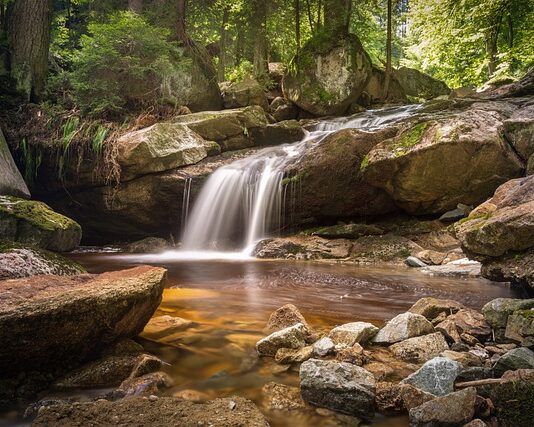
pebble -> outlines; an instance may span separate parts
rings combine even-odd
[[[229,409],[232,410],[236,407],[236,402],[234,401],[230,401],[228,405]]]
[[[149,401],[154,402],[158,400],[158,397],[155,395],[150,395],[148,398]]]

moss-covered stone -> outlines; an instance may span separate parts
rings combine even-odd
[[[534,418],[534,383],[522,381],[514,381],[496,385],[491,388],[490,397],[495,407],[498,420],[500,425],[504,427],[524,427],[531,426]]]
[[[11,196],[0,196],[0,234],[4,239],[23,243],[32,244],[47,249],[60,252],[70,251],[79,245],[82,233],[81,228],[75,221],[54,211],[46,204],[38,201],[21,199]]]

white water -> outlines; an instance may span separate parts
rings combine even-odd
[[[159,256],[168,259],[222,259],[229,260],[249,258],[254,246],[259,240],[277,233],[281,229],[283,215],[285,193],[283,189],[284,172],[290,164],[297,162],[312,144],[318,144],[329,134],[342,129],[353,128],[363,130],[377,130],[411,116],[419,110],[420,105],[412,105],[369,111],[346,118],[323,120],[314,125],[303,140],[297,143],[265,148],[246,158],[238,160],[215,171],[204,184],[191,212],[189,212],[189,198],[190,182],[186,183],[187,187],[184,196],[183,228],[182,249],[178,251],[169,251]]]

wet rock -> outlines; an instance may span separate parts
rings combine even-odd
[[[323,238],[330,239],[344,238],[349,239],[357,239],[363,236],[374,235],[380,235],[384,234],[384,230],[373,224],[346,224],[335,226],[323,227],[313,232],[312,235],[318,236]]]
[[[165,239],[154,237],[148,237],[143,239],[129,244],[124,247],[123,251],[127,253],[154,253],[161,252],[168,248],[169,248],[169,243]]]
[[[448,95],[451,91],[445,83],[430,76],[418,70],[406,67],[401,67],[394,71],[395,76],[405,93],[410,96],[427,99],[431,99],[443,95]]]
[[[110,397],[115,398],[122,398],[128,396],[144,396],[156,394],[167,388],[171,387],[173,383],[172,379],[166,374],[163,372],[154,372],[138,376],[133,376],[126,379],[121,383],[118,389],[111,393]]]
[[[406,340],[393,344],[390,349],[395,356],[407,362],[418,363],[423,363],[439,355],[443,351],[448,350],[449,348],[442,334],[438,332],[419,337],[410,338]]]
[[[190,389],[187,389],[176,392],[172,396],[198,403],[204,402],[209,400],[209,396],[205,393],[201,392],[197,390]]]
[[[297,142],[303,139],[305,135],[305,131],[301,125],[295,120],[289,120],[271,124],[270,124],[265,127],[255,129],[252,136],[256,146],[263,146],[287,144]]]
[[[266,408],[269,410],[291,410],[302,409],[307,406],[301,396],[299,387],[292,387],[287,385],[271,382],[262,387],[262,393],[265,403]]]
[[[283,348],[298,349],[304,347],[306,344],[306,339],[308,332],[307,328],[301,323],[300,323],[273,333],[257,342],[256,345],[256,349],[261,356],[269,356],[274,357],[279,349]]]
[[[534,383],[526,381],[510,381],[499,384],[496,384],[491,387],[489,392],[489,396],[494,405],[499,426],[508,427],[526,427],[531,425],[534,418]]]
[[[525,299],[497,298],[487,303],[481,310],[487,322],[495,331],[495,338],[498,340],[503,340],[509,316],[518,310],[526,310],[534,308],[534,299]]]
[[[447,254],[446,253],[430,250],[425,250],[416,254],[416,257],[422,261],[427,264],[434,265],[441,265],[446,258],[447,258]]]
[[[72,250],[80,244],[82,233],[81,227],[73,220],[52,210],[49,206],[42,202],[31,200],[26,200],[11,196],[0,196],[0,229],[4,240],[12,241],[24,244],[34,245],[44,249],[59,252],[67,252]]]
[[[487,338],[491,333],[491,329],[489,325],[482,314],[472,309],[461,309],[456,313],[448,317],[448,320],[452,322],[456,325],[459,334],[468,334],[480,340]]]
[[[362,368],[348,363],[310,359],[300,366],[301,393],[304,400],[313,405],[334,410],[346,414],[368,419],[372,418],[374,414],[375,381],[371,373]]]
[[[359,344],[355,344],[350,347],[345,347],[340,349],[336,351],[336,360],[340,362],[344,362],[353,364],[358,366],[362,366],[367,360],[367,356],[365,355],[363,347]]]
[[[480,277],[482,265],[478,262],[470,260],[466,258],[460,258],[442,265],[438,265],[425,267],[421,271],[435,276],[456,277]]]
[[[413,426],[461,426],[472,420],[475,412],[476,389],[472,388],[467,389],[452,393],[435,399],[425,403],[409,411],[410,425]]]
[[[298,108],[294,103],[281,97],[276,97],[269,106],[269,110],[274,119],[278,122],[288,120],[292,120],[297,118],[299,113]]]
[[[309,326],[304,317],[300,312],[296,306],[292,304],[287,304],[274,311],[270,316],[265,330],[272,332],[287,328],[296,324],[301,323],[309,329]]]
[[[326,356],[334,351],[335,347],[334,343],[331,339],[327,337],[323,337],[317,341],[313,344],[313,351],[314,355],[321,357],[322,357]]]
[[[481,275],[490,280],[502,282],[511,282],[514,287],[525,289],[529,294],[531,289],[534,289],[534,247],[522,253],[513,253],[497,258],[485,258],[481,270]]]
[[[409,310],[409,312],[422,315],[428,319],[428,320],[432,320],[442,313],[445,313],[447,316],[455,313],[461,309],[465,308],[462,304],[455,301],[449,300],[439,299],[431,297],[425,297],[417,301]]]
[[[5,296],[0,303],[0,338],[3,344],[0,350],[0,372],[6,374],[13,374],[22,370],[60,368],[87,360],[103,348],[121,339],[135,336],[141,331],[160,303],[166,274],[166,269],[142,266],[127,270],[104,273],[100,275],[83,275],[71,277],[49,276],[36,276],[24,279],[0,281],[0,293]]]
[[[441,356],[457,362],[461,364],[465,368],[475,366],[482,366],[483,364],[482,358],[476,355],[469,352],[459,352],[450,350],[446,350],[439,355]]]
[[[407,411],[435,398],[436,397],[419,389],[409,384],[398,384],[386,382],[380,382],[376,384],[376,392],[375,401],[378,411],[384,414],[391,415],[408,412]]]
[[[525,347],[534,347],[534,309],[530,309],[528,310],[518,310],[508,317],[505,333],[505,338],[513,341]]]
[[[0,280],[21,278],[38,275],[51,275],[68,276],[85,273],[85,269],[77,263],[52,252],[32,246],[8,242],[0,241]]]
[[[344,345],[350,347],[357,343],[360,344],[364,344],[373,338],[379,329],[371,323],[363,322],[352,322],[333,328],[329,334],[329,338],[337,345]]]
[[[237,426],[268,427],[268,422],[255,405],[244,398],[235,396],[230,398],[217,399],[201,404],[173,397],[161,397],[154,401],[140,397],[130,397],[113,402],[101,399],[97,401],[75,404],[64,403],[45,407],[41,410],[32,425],[37,427],[53,425],[59,427],[70,427],[76,425],[93,425],[98,426],[122,424],[134,427],[179,425],[188,426],[206,426],[210,424],[225,427]],[[235,403],[234,409],[229,408],[230,401]]]
[[[300,363],[305,361],[312,357],[314,353],[314,349],[313,346],[307,346],[299,349],[281,348],[276,352],[275,359],[276,363],[285,364]]]
[[[402,381],[403,384],[410,384],[419,389],[437,396],[442,396],[454,391],[454,383],[462,368],[462,364],[444,357],[435,357],[427,362],[417,371]]]
[[[398,315],[386,323],[386,325],[374,336],[373,341],[374,343],[385,344],[391,344],[414,337],[427,334],[433,332],[434,328],[432,325],[424,316],[408,312]]]
[[[416,257],[412,256],[406,258],[405,263],[410,267],[419,268],[428,266],[427,265],[427,264]]]
[[[267,112],[269,105],[263,89],[255,79],[247,78],[241,81],[233,83],[229,82],[225,82],[220,84],[224,108],[229,109],[252,106],[259,106]]]
[[[194,325],[192,321],[178,317],[166,315],[158,316],[151,318],[149,322],[145,326],[142,333],[143,337],[156,340],[156,339],[172,335],[178,332],[184,331]]]
[[[496,363],[493,368],[493,370],[497,376],[501,375],[506,371],[510,370],[525,369],[534,369],[534,352],[529,349],[524,347],[520,347],[509,351],[502,356]]]
[[[312,236],[293,236],[293,237],[265,239],[259,242],[253,250],[253,255],[259,258],[284,259],[300,259],[304,260],[323,259],[343,259],[349,256],[352,245],[350,241],[344,239],[330,240]]]
[[[26,184],[13,159],[8,146],[0,127],[0,194],[7,195],[29,199],[30,197],[30,193]]]

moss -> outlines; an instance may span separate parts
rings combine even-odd
[[[532,425],[532,421],[534,418],[534,406],[532,403],[534,400],[534,383],[519,381],[517,382],[508,382],[494,386],[491,390],[490,397],[495,406],[498,420],[500,425],[504,427],[524,427]]]
[[[425,132],[431,123],[428,122],[424,122],[418,124],[403,132],[400,136],[393,140],[392,149],[399,155],[405,154],[406,149],[410,148],[418,144],[421,140]]]
[[[369,166],[370,160],[370,156],[368,153],[363,159],[360,164],[360,171],[365,171],[365,169]]]
[[[512,314],[520,316],[528,320],[534,320],[534,310],[530,310],[526,309],[528,310],[520,310],[514,311],[514,313]]]

